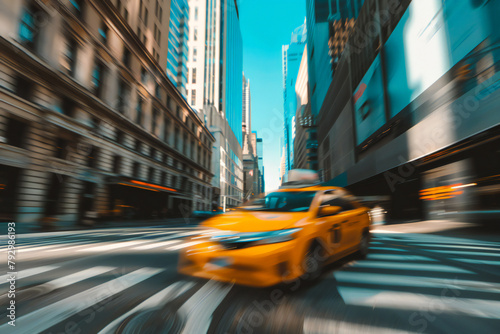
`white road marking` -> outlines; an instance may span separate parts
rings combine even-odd
[[[186,322],[182,334],[205,333],[208,331],[213,313],[232,288],[232,285],[223,285],[215,281],[209,281],[180,307],[178,313],[186,317]]]
[[[52,270],[59,268],[59,266],[40,266],[42,267],[37,267],[24,270],[18,272],[16,278],[18,280],[33,276],[39,274]],[[0,276],[0,284],[5,284],[10,277],[10,275],[2,275],[4,276]]]
[[[378,229],[375,229],[370,231],[371,233],[390,234],[402,234],[405,232],[394,231]]]
[[[442,313],[454,314],[459,315],[477,317],[489,319],[500,319],[500,301],[496,300],[487,300],[467,298],[458,298],[450,292],[445,296],[440,296],[417,294],[404,292],[384,291],[377,290],[342,287],[339,291],[346,304],[352,305],[363,306],[386,308],[398,310],[419,311],[429,312],[430,307]]]
[[[136,247],[132,248],[134,250],[147,250],[149,249],[161,247],[174,244],[181,242],[180,240],[166,240],[168,241],[158,242],[154,243]]]
[[[136,241],[115,242],[110,243],[106,243],[105,245],[100,246],[96,246],[79,250],[76,251],[80,252],[99,252],[113,250],[121,248],[128,247],[136,245],[146,243],[151,241],[149,240],[134,240]]]
[[[171,246],[172,247],[167,247],[166,250],[171,250],[169,251],[177,250],[188,247],[201,243],[198,241],[194,241],[196,242],[186,242],[179,245]]]
[[[97,276],[106,272],[107,272],[117,268],[113,267],[97,266],[99,267],[94,267],[62,277],[56,279],[36,286],[33,288],[42,288],[45,293],[71,285],[92,277]]]
[[[101,334],[110,334],[115,333],[116,328],[127,318],[131,315],[143,310],[155,308],[159,306],[164,305],[175,298],[179,296],[185,292],[193,286],[194,286],[194,282],[187,282],[179,281],[181,282],[176,282],[152,296],[141,303],[131,310],[127,312],[112,322],[98,333]]]
[[[430,263],[429,264],[421,263],[413,263],[409,262],[403,263],[398,263],[387,261],[376,261],[365,260],[354,263],[353,267],[369,268],[386,269],[395,269],[400,271],[405,270],[431,271],[433,272],[437,271],[441,272],[454,273],[474,273],[471,271],[460,268],[446,265]]]
[[[152,268],[142,268],[135,271],[92,288],[59,301],[20,317],[16,320],[16,333],[23,334],[39,333],[44,331],[62,321],[85,309],[94,305],[107,298],[123,291],[157,274],[163,270]],[[0,327],[0,332],[5,333],[13,328],[7,323]]]
[[[373,284],[390,287],[394,286],[413,287],[417,287],[440,288],[454,290],[462,290],[493,293],[500,293],[500,284],[478,281],[439,278],[431,277],[419,277],[400,275],[369,273],[352,272],[344,271],[336,271],[333,275],[340,286],[339,289],[344,289],[343,284],[355,283],[368,285]]]
[[[383,334],[399,334],[408,333],[410,332],[384,327],[376,327],[378,326],[359,324],[340,320],[326,319],[322,319],[314,317],[305,317],[303,325],[303,334],[328,334],[332,333],[343,334],[343,333],[350,334],[380,333]]]

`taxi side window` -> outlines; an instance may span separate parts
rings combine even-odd
[[[348,200],[342,197],[330,195],[325,195],[322,201],[320,206],[322,207],[327,206],[338,206],[342,208],[341,212],[352,210],[354,209],[354,207],[352,203]]]

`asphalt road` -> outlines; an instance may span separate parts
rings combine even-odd
[[[500,333],[500,231],[444,222],[418,222],[409,224],[375,226],[370,252],[366,260],[347,259],[328,268],[317,282],[307,285],[300,281],[265,289],[256,289],[184,277],[177,273],[177,251],[188,244],[194,228],[133,228],[26,234],[18,236],[15,327],[8,325],[8,297],[6,236],[0,238],[2,264],[0,276],[1,302],[0,333],[193,333],[287,333]]]

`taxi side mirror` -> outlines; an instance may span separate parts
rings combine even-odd
[[[326,206],[320,208],[318,213],[318,217],[330,216],[334,215],[338,213],[342,210],[342,207],[338,206]]]

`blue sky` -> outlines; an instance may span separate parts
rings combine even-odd
[[[263,138],[266,191],[277,189],[279,184],[279,170],[281,154],[280,149],[280,139],[283,135],[283,95],[281,54],[282,45],[290,43],[291,34],[295,28],[303,24],[305,17],[305,0],[239,0],[240,22],[243,40],[244,73],[246,77],[250,79],[252,103],[252,131],[257,131],[257,136]]]

